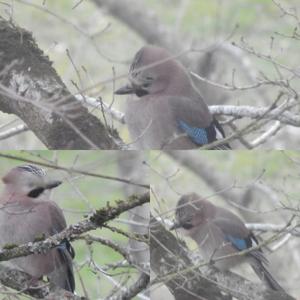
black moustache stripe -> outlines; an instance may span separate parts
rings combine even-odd
[[[27,196],[32,198],[36,198],[43,193],[45,189],[43,188],[37,188],[33,190],[28,193]]]

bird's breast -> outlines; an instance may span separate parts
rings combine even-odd
[[[159,98],[146,96],[148,97],[143,97],[139,100],[128,100],[126,105],[125,114],[125,120],[129,130],[131,138],[134,141],[136,148],[143,149],[161,149],[166,141],[173,135],[176,129],[171,112],[166,103]]]

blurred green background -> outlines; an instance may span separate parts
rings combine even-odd
[[[50,177],[62,180],[64,183],[52,191],[51,198],[63,209],[68,225],[75,224],[84,219],[87,214],[91,213],[95,210],[106,206],[108,202],[112,205],[119,199],[125,200],[126,196],[125,189],[127,185],[120,182],[87,176],[76,173],[70,173],[48,168],[47,173]],[[118,291],[118,287],[115,286],[114,282],[121,282],[125,288],[136,279],[136,269],[124,266],[113,268],[108,266],[124,261],[123,257],[109,247],[96,243],[89,245],[81,240],[71,242],[74,248],[76,253],[75,259],[76,291],[78,295],[84,295],[83,285],[89,299],[103,299],[109,295],[112,291]],[[121,177],[119,174],[119,162],[126,159],[126,152],[106,151],[36,151],[32,152],[18,151],[11,151],[7,152],[0,152],[0,154],[7,154],[42,162],[91,172],[108,176]],[[128,238],[104,228],[90,231],[89,234],[110,240],[128,249]],[[19,165],[28,164],[18,161],[0,157],[1,170],[0,175],[2,177],[13,167]],[[108,223],[127,232],[133,230],[127,226],[129,221],[128,213],[124,213],[117,219]],[[142,161],[138,161],[136,168],[142,165]],[[4,187],[1,180],[0,190]],[[143,192],[146,190],[141,189],[136,192]],[[143,182],[143,177],[138,181]]]
[[[72,80],[80,88],[86,88],[98,83],[97,90],[88,91],[90,96],[102,97],[105,102],[110,103],[114,102],[114,107],[122,111],[124,106],[124,97],[114,97],[113,90],[122,85],[126,79],[115,81],[111,79],[116,75],[126,75],[133,56],[141,46],[145,44],[144,40],[121,22],[110,15],[104,5],[101,9],[91,0],[82,1],[77,7],[79,0],[5,0],[0,2],[0,15],[13,20],[18,25],[32,32],[39,46],[52,61],[55,68],[72,93],[77,93],[77,88],[73,85]],[[234,41],[239,43],[242,37],[258,51],[267,55],[271,54],[279,62],[295,67],[295,59],[299,54],[299,41],[283,37],[276,33],[291,35],[297,23],[294,17],[288,16],[283,17],[282,13],[272,0],[236,0],[232,1],[214,0],[142,0],[138,2],[144,4],[145,12],[157,16],[170,32],[170,36],[176,37],[183,45],[183,49],[196,43],[198,48],[204,48],[227,38],[234,31],[228,42]],[[259,77],[263,71],[270,79],[276,79],[280,76],[273,64],[244,53],[245,57],[245,65],[250,68],[247,76],[240,62],[235,60],[228,54],[219,55],[214,64],[215,72],[210,79],[220,83],[231,83],[233,70],[235,73],[235,80],[237,85],[249,84],[249,76]],[[236,104],[264,106],[273,102],[278,92],[278,88],[270,87],[258,94],[252,91],[234,92],[227,92],[216,89],[214,94],[205,98],[208,104]],[[28,132],[1,142],[0,149],[38,149],[44,146],[30,133]],[[291,129],[280,134],[265,148],[283,148],[300,146],[295,139],[296,133]],[[277,0],[284,8],[300,8],[299,0]],[[129,140],[126,126],[113,122],[113,126],[117,128],[125,141]],[[16,117],[0,113],[0,126],[16,119]],[[67,49],[80,74],[80,81],[67,53]],[[92,111],[101,118],[101,111]],[[158,26],[153,17],[153,27]],[[286,76],[285,70],[281,70],[281,75]],[[294,79],[296,89],[299,82]],[[8,125],[12,127],[21,121]],[[111,78],[108,83],[100,83]]]
[[[267,185],[277,193],[282,202],[294,196],[296,201],[300,201],[300,187],[298,183],[300,176],[300,153],[296,151],[202,151],[198,152],[190,151],[175,151],[184,157],[190,157],[195,164],[204,167],[208,174],[215,175],[219,177],[225,188],[228,183],[237,185],[242,192],[252,183],[258,182]],[[204,196],[213,195],[215,192],[207,182],[189,168],[186,167],[166,154],[156,151],[151,151],[151,159],[148,163],[155,172],[151,172],[151,181],[153,188],[162,199],[166,199],[167,203],[166,208],[162,205],[159,209],[168,209],[171,202],[174,208],[178,199],[184,193],[196,192]],[[220,200],[217,194],[215,198]]]

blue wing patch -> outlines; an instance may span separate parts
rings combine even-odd
[[[231,242],[234,246],[235,247],[239,250],[241,251],[246,249],[248,248],[247,241],[244,239],[235,238],[229,235],[225,235],[225,237],[226,241]]]
[[[179,127],[191,138],[194,143],[201,145],[208,144],[208,137],[207,132],[205,128],[201,128],[189,126],[187,123],[181,120],[179,120]]]

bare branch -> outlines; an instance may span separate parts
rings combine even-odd
[[[48,59],[37,46],[30,33],[21,28],[16,27],[0,17],[0,69],[2,70],[0,80],[0,109],[4,112],[14,114],[21,118],[26,124],[47,147],[51,149],[89,149],[93,148],[108,149],[119,149],[121,142],[118,138],[118,136],[114,137],[110,129],[105,128],[103,124],[85,108],[70,94],[61,80],[51,65],[51,63]]]
[[[156,284],[161,283],[166,285],[175,297],[175,299],[230,299],[234,297],[241,300],[248,300],[252,299],[265,300],[285,299],[290,300],[295,299],[287,294],[270,290],[266,290],[262,285],[254,284],[239,276],[230,272],[218,272],[214,269],[214,275],[201,273],[198,269],[196,270],[194,261],[189,257],[188,252],[184,244],[176,239],[172,234],[165,230],[163,226],[153,218],[151,222],[151,233],[150,237],[151,245],[151,265],[158,277],[151,281],[152,284]]]
[[[24,124],[22,124],[15,127],[9,129],[5,131],[0,133],[0,140],[8,139],[9,138],[13,136],[15,136],[21,133],[25,132],[29,130],[27,126]]]
[[[35,286],[28,286],[32,281],[32,277],[29,275],[19,270],[14,270],[7,267],[3,265],[0,265],[0,282],[4,285],[22,293],[24,293],[33,297],[38,298],[53,300],[78,300],[82,299],[82,298],[71,293],[56,286],[53,286],[42,281],[38,281]]]
[[[209,108],[210,112],[215,115],[219,115],[230,116],[238,118],[266,119],[277,120],[283,124],[292,125],[290,126],[300,127],[300,115],[294,114],[288,111],[284,111],[280,116],[276,110],[276,109],[267,114],[265,113],[270,109],[267,107],[262,107],[258,108],[253,106],[246,106],[224,105],[210,105]],[[99,109],[102,104],[105,111],[111,115],[114,120],[116,120],[122,124],[125,124],[124,113],[111,108],[103,101],[99,102],[96,98],[85,96],[84,98],[80,95],[76,95],[76,98],[80,101],[95,108]],[[278,122],[275,128],[272,127],[266,134],[269,136],[273,134],[278,130]],[[254,145],[262,143],[261,141],[254,143]],[[293,104],[298,105],[298,103],[296,102]],[[247,87],[240,87],[241,89]]]
[[[280,121],[276,121],[269,129],[254,140],[250,143],[251,147],[253,148],[257,147],[262,144],[266,142],[270,137],[274,135],[282,128],[281,123]]]
[[[132,185],[134,185],[148,189],[150,188],[150,186],[145,184],[139,183],[137,183],[129,179],[125,179],[117,177],[109,176],[101,174],[94,173],[74,168],[60,166],[56,164],[46,163],[29,159],[23,158],[23,157],[0,153],[0,157],[6,158],[9,159],[16,160],[28,163],[36,164],[42,166],[60,170],[63,170],[67,172],[72,172],[88,176],[100,178],[117,181],[125,183]]]
[[[141,273],[141,274],[135,283],[119,295],[115,297],[110,297],[109,300],[119,300],[117,299],[128,300],[133,299],[136,295],[147,288],[149,284],[150,280],[150,275],[149,275],[145,273]]]
[[[100,227],[107,222],[115,218],[122,213],[131,209],[137,206],[142,205],[150,201],[149,192],[138,196],[134,195],[125,200],[119,200],[115,206],[110,206],[108,202],[107,207],[100,209],[84,220],[68,227],[68,228],[59,233],[52,236],[42,241],[20,245],[9,245],[7,249],[3,248],[0,252],[0,261],[5,261],[10,259],[44,252],[59,245],[64,239],[70,240],[74,240],[82,234]]]
[[[110,106],[105,102],[101,99],[99,99],[87,96],[82,97],[84,96],[77,94],[79,95],[75,95],[76,99],[84,104],[86,104],[96,109],[101,109],[102,106],[104,110],[104,111],[110,115],[115,120],[121,123],[121,124],[125,124],[125,118],[124,113],[117,110]]]
[[[240,118],[246,117],[247,118],[258,119],[262,119],[275,120],[279,121],[283,124],[291,125],[296,127],[300,127],[300,115],[293,114],[289,111],[285,111],[280,114],[277,112],[282,108],[276,108],[270,111],[270,109],[265,107],[261,108],[258,108],[250,106],[241,106],[225,105],[223,106],[210,106],[209,109],[212,114],[217,115],[221,115],[232,116]],[[298,103],[294,101],[294,105],[298,105]],[[288,104],[291,105],[291,103]]]

